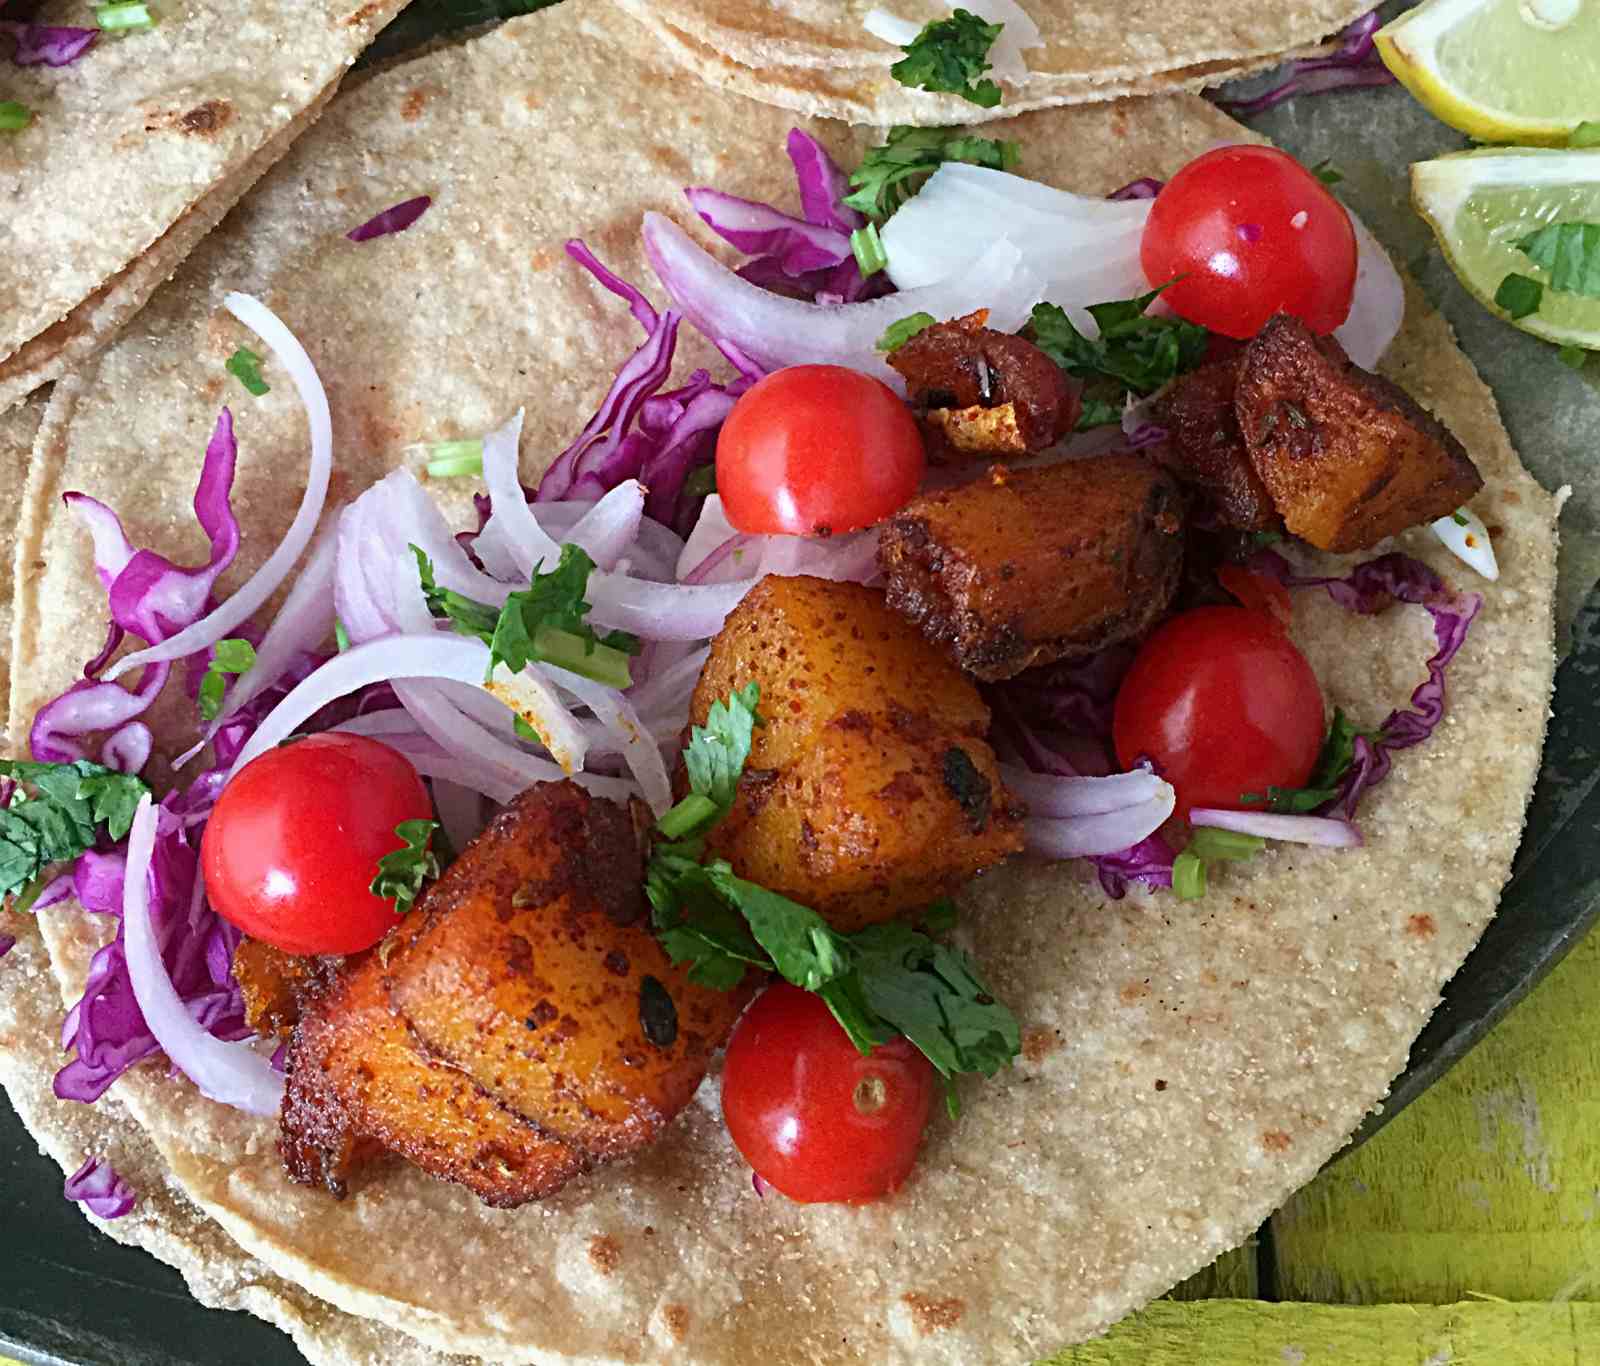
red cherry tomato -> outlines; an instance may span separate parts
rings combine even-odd
[[[368,737],[333,733],[309,737],[264,753],[245,766],[226,786],[207,823],[202,844],[202,872],[213,909],[246,933],[293,954],[352,953],[374,945],[396,922],[395,905],[369,891],[380,857],[404,846],[394,829],[402,821],[432,818],[428,792],[410,761],[390,747]]]
[[[1328,333],[1347,320],[1357,271],[1356,239],[1348,213],[1317,178],[1287,154],[1269,147],[1230,146],[1211,151],[1190,162],[1169,181],[1154,201],[1141,241],[1141,265],[1152,286],[1176,279],[1161,296],[1179,316],[1236,339],[1253,337],[1274,313],[1281,311],[1300,317],[1315,333]]]
[[[1272,615],[1240,607],[1208,606],[1185,612],[1162,625],[1142,646],[1116,695],[1113,729],[1116,752],[1124,768],[1147,756],[1177,791],[1177,814],[1186,818],[1191,807],[1240,808],[1246,793],[1262,793],[1269,786],[1302,787],[1311,773],[1324,736],[1324,710],[1320,687],[1308,662]]]
[[[1292,602],[1288,589],[1279,581],[1265,574],[1234,564],[1224,564],[1216,570],[1219,584],[1244,607],[1264,612],[1286,628],[1292,623]]]
[[[742,533],[828,535],[871,526],[903,506],[919,488],[927,460],[921,434],[907,406],[883,382],[857,371],[832,365],[800,365],[773,372],[740,397],[722,427],[716,451],[717,488],[730,523]]]
[[[757,1174],[783,1194],[799,1202],[867,1202],[899,1188],[912,1169],[934,1094],[934,1071],[927,1059],[904,1039],[896,1039],[862,1056],[818,996],[781,982],[767,989],[741,1018],[728,1045],[722,1087],[723,1113],[730,1137]]]

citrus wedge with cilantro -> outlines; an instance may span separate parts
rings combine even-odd
[[[1389,70],[1440,120],[1480,140],[1561,145],[1579,123],[1600,118],[1600,0],[1429,0],[1383,27],[1374,40]]]
[[[1520,328],[1562,345],[1600,350],[1600,149],[1507,148],[1475,150],[1417,163],[1411,168],[1414,206],[1432,227],[1452,268],[1472,294]]]

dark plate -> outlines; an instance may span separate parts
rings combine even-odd
[[[1558,672],[1554,716],[1523,844],[1498,915],[1444,994],[1444,1002],[1419,1038],[1386,1106],[1357,1136],[1363,1140],[1441,1076],[1564,955],[1600,913],[1600,777],[1592,758],[1600,748],[1600,600],[1592,592],[1597,498],[1578,477],[1582,451],[1600,448],[1600,405],[1585,380],[1556,362],[1553,349],[1496,321],[1461,290],[1405,203],[1405,164],[1465,146],[1464,140],[1431,120],[1398,89],[1298,101],[1251,122],[1310,164],[1331,157],[1346,175],[1343,193],[1457,328],[1463,345],[1494,389],[1524,462],[1551,488],[1570,480],[1579,490],[1564,516],[1563,597],[1573,622],[1573,648]],[[217,1366],[221,1363],[294,1366],[302,1360],[282,1334],[247,1314],[220,1315],[191,1300],[179,1275],[143,1252],[120,1246],[89,1226],[61,1196],[61,1173],[37,1149],[8,1107],[0,1107],[0,1350],[38,1363],[92,1363],[96,1366]],[[517,0],[441,0],[412,6],[380,41],[379,57],[392,56],[448,27],[479,23],[539,5]]]

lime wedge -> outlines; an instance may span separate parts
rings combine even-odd
[[[1600,224],[1600,147],[1588,150],[1516,148],[1464,152],[1414,164],[1411,169],[1413,203],[1433,229],[1453,270],[1475,297],[1520,328],[1560,344],[1600,350],[1600,296],[1552,288],[1552,276],[1516,244],[1551,224]],[[1536,311],[1515,319],[1494,301],[1508,275],[1523,276],[1544,286]]]
[[[1386,25],[1375,37],[1384,63],[1427,109],[1444,122],[1481,140],[1562,145],[1579,122],[1600,118],[1600,0],[1430,0]]]

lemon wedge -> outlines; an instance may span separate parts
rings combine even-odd
[[[1415,163],[1411,169],[1413,203],[1434,231],[1453,270],[1472,294],[1518,327],[1560,344],[1600,350],[1600,225],[1600,186],[1600,149],[1529,148],[1481,149]],[[1505,281],[1514,276],[1526,282],[1507,287]],[[1537,305],[1523,316],[1514,316],[1531,303]]]
[[[1600,119],[1600,0],[1429,0],[1382,28],[1374,38],[1384,63],[1426,108],[1442,121],[1480,140],[1562,145],[1579,122]]]

